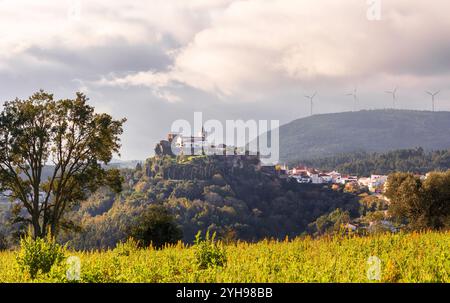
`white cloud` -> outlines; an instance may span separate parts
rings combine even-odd
[[[439,63],[432,60],[450,61],[449,55],[441,54],[441,58],[433,58],[433,52],[445,46],[450,51],[450,20],[447,16],[450,6],[446,0],[435,0],[432,4],[419,0],[382,1],[382,21],[370,21],[366,19],[367,1],[353,0],[342,1],[330,0],[302,1],[279,0],[267,1],[261,0],[235,1],[224,9],[223,13],[213,19],[210,25],[197,33],[192,40],[179,50],[169,71],[160,73],[140,71],[137,75],[116,79],[116,83],[123,83],[153,86],[162,79],[166,84],[175,81],[217,95],[253,99],[287,87],[314,85],[319,83],[347,81],[356,82],[384,75],[396,78],[406,86],[411,79],[421,79],[423,70]]]
[[[32,47],[47,50],[63,48],[76,54],[94,47],[112,45],[112,41],[122,41],[131,45],[160,45],[173,61],[164,69],[131,69],[128,74],[118,73],[112,69],[108,75],[96,75],[100,80],[94,84],[124,87],[150,87],[154,95],[174,102],[183,98],[175,91],[180,84],[222,97],[227,100],[258,100],[285,89],[314,87],[339,83],[354,83],[384,78],[400,82],[399,85],[407,86],[439,73],[448,74],[450,43],[450,20],[447,16],[450,6],[448,0],[436,0],[431,3],[421,0],[382,1],[382,21],[368,21],[366,17],[368,7],[365,0],[317,0],[313,1],[271,0],[189,0],[116,1],[108,0],[0,0],[0,70],[12,72],[19,58],[23,67],[27,65],[56,70],[62,64],[50,57],[35,58],[25,53]],[[73,4],[79,5],[79,18],[71,18]],[[89,79],[80,79],[88,86],[93,75],[89,74]],[[440,82],[448,76],[443,74]]]
[[[171,80],[170,74],[162,73],[158,73],[150,71],[148,72],[141,72],[134,74],[128,75],[122,78],[112,75],[108,78],[103,78],[96,83],[100,85],[119,86],[125,87],[134,86],[142,86],[163,87],[168,86]]]
[[[141,1],[71,0],[0,0],[0,49],[9,51],[5,54],[4,50],[0,55],[11,55],[18,53],[31,46],[40,46],[47,48],[64,45],[70,47],[79,48],[108,43],[112,39],[121,38],[131,43],[157,43],[162,35],[168,35],[180,43],[185,43],[190,40],[195,33],[208,24],[215,14],[232,1],[230,0],[197,0],[191,1],[177,0],[167,1],[163,0]],[[74,18],[74,12],[81,14]]]
[[[100,80],[93,83],[101,86],[119,86],[124,88],[128,88],[134,86],[138,86],[147,87],[151,88],[153,94],[157,97],[161,99],[165,100],[169,102],[177,102],[181,100],[181,98],[168,90],[173,84],[173,80],[170,73],[158,73],[150,71],[148,72],[141,72],[134,74],[128,75],[124,77],[118,77],[113,74],[107,77],[104,77]]]
[[[72,66],[78,63],[70,60],[79,58],[95,48],[111,46],[111,53],[116,52],[117,41],[137,49],[148,46],[167,51],[168,55],[175,52],[176,48],[187,44],[200,31],[204,28],[232,2],[232,0],[195,0],[191,1],[179,0],[125,1],[89,0],[0,0],[0,71],[11,75],[24,75],[26,71],[17,69],[25,66],[32,70],[49,70],[57,72],[58,67],[61,71],[72,68],[83,69],[92,78],[90,66]],[[148,72],[128,76],[121,80],[109,82],[103,76],[102,84],[125,86],[125,82],[139,86],[145,83],[155,86],[152,90],[156,96],[174,102],[180,98],[162,87],[169,84],[168,76]],[[84,65],[96,60],[91,52],[93,58],[82,57]],[[41,53],[51,54],[38,57],[28,51],[37,50]],[[89,79],[80,79],[89,86]],[[68,54],[65,58],[58,57],[58,53],[63,55]],[[117,71],[111,68],[111,74]],[[85,84],[83,90],[89,89]],[[127,52],[122,56],[130,56]],[[175,49],[168,48],[171,44]]]
[[[398,85],[398,107],[413,109],[430,109],[429,97],[424,90],[443,90],[437,101],[438,110],[450,110],[450,68],[450,2],[446,0],[382,0],[382,20],[370,22],[366,18],[367,0],[141,0],[137,1],[101,0],[80,0],[80,16],[70,15],[70,6],[78,0],[0,0],[0,99],[5,100],[27,96],[40,87],[63,97],[71,97],[76,89],[86,92],[98,110],[108,112],[118,117],[129,117],[124,136],[124,156],[143,159],[170,127],[171,121],[192,116],[192,111],[203,111],[207,117],[218,119],[279,119],[282,123],[309,114],[309,107],[303,95],[318,91],[315,112],[322,113],[352,110],[354,101],[345,94],[357,86],[361,109],[391,107],[392,101],[384,91]],[[258,101],[256,105],[243,101]]]

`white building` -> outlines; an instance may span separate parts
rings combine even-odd
[[[340,183],[344,185],[348,183],[354,182],[357,183],[358,181],[358,177],[356,176],[341,176],[340,181]]]
[[[307,170],[309,171],[307,173],[309,177],[310,177],[313,184],[321,184],[322,182],[321,178],[319,176],[319,172],[314,169],[311,170]]]
[[[359,178],[358,180],[358,184],[361,186],[365,187],[369,187],[370,181],[371,183],[371,179],[370,177],[366,178],[368,177],[362,177],[364,178]]]
[[[304,184],[307,183],[312,183],[312,181],[310,177],[306,175],[295,175],[297,176],[292,176],[298,181],[296,182]]]
[[[321,178],[322,183],[332,183],[333,179],[332,176],[323,173],[318,176]]]
[[[371,174],[369,186],[368,184],[369,191],[374,192],[376,192],[379,188],[384,186],[388,178],[388,176],[384,175],[372,175]]]
[[[341,183],[341,174],[335,171],[332,172],[327,173],[327,175],[331,177],[332,183],[337,184]]]

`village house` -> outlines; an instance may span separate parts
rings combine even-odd
[[[371,178],[369,177],[363,177],[358,179],[358,184],[362,187],[366,187],[368,188],[371,181]]]
[[[332,183],[333,179],[332,176],[326,173],[322,173],[318,175],[320,176],[319,177],[322,181],[322,183]]]
[[[326,174],[331,177],[331,183],[335,184],[339,184],[341,181],[340,182],[341,176],[342,175],[338,172],[334,171],[327,173]]]
[[[299,183],[311,183],[311,179],[308,174],[307,168],[303,166],[296,166],[298,167],[294,167],[292,170],[288,170],[288,175],[292,178],[293,178]]]
[[[311,169],[307,171],[308,176],[311,178],[311,183],[316,184],[320,184],[322,183],[322,179],[319,177],[319,173],[318,171],[314,169]]]
[[[381,192],[384,190],[384,186],[388,178],[388,176],[384,175],[371,175],[370,180],[368,187],[369,191],[372,192]]]
[[[344,185],[348,183],[358,183],[358,177],[356,176],[344,175],[346,176],[341,176],[340,180],[340,184]]]
[[[296,175],[307,174],[308,170],[307,172],[307,167],[303,166],[296,166],[298,167],[294,167],[290,172],[291,175]]]
[[[324,172],[313,168],[309,168],[305,166],[298,166],[288,171],[288,175],[293,178],[294,178],[300,183],[324,184],[336,184],[341,183],[341,174],[335,171],[331,172]]]

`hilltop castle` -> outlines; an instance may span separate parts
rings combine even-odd
[[[187,155],[244,155],[242,154],[249,155],[249,151],[245,151],[241,148],[234,147],[230,147],[222,143],[217,145],[211,144],[207,141],[208,134],[202,126],[202,129],[197,136],[184,136],[180,133],[172,132],[168,133],[167,140],[162,140],[155,146],[155,154],[158,156],[168,155],[166,156]]]

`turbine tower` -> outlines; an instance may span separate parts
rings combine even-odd
[[[305,99],[306,98],[310,100],[310,114],[312,117],[313,113],[313,100],[317,93],[318,92],[314,92],[314,94],[310,96],[305,95]]]
[[[357,95],[357,88],[354,88],[354,91],[352,93],[348,93],[347,96],[352,96],[354,99],[354,111],[357,111],[358,98]]]
[[[426,93],[430,95],[432,100],[432,110],[434,113],[435,109],[435,96],[436,96],[441,92],[439,91],[433,93],[428,91]]]
[[[395,110],[396,106],[396,100],[397,96],[396,95],[398,88],[399,87],[394,87],[396,88],[391,91],[385,91],[385,93],[391,94],[393,99],[393,107]]]

